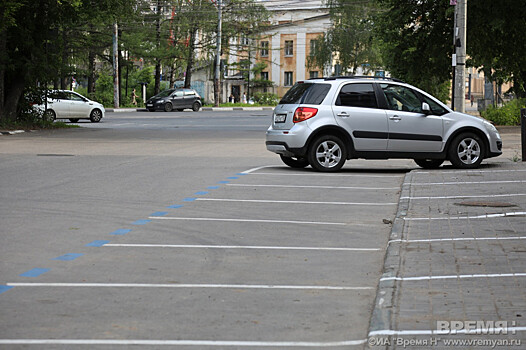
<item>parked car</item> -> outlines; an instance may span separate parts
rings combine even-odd
[[[201,97],[194,89],[179,88],[177,89],[168,89],[152,97],[146,101],[146,107],[149,111],[162,110],[169,112],[173,110],[182,111],[187,108],[190,108],[194,111],[199,111],[202,105]]]
[[[274,110],[272,123],[266,134],[266,146],[269,151],[279,154],[284,163],[292,167],[305,167],[309,165],[319,171],[337,171],[343,166],[346,160],[358,158],[371,159],[410,158],[423,168],[437,168],[447,159],[457,168],[477,168],[484,158],[496,157],[502,153],[502,140],[494,125],[480,117],[455,112],[435,98],[419,89],[396,79],[375,77],[332,77],[306,80],[297,82],[285,95]]]
[[[103,105],[97,102],[91,100],[73,91],[65,90],[54,90],[49,92],[47,100],[47,108],[44,112],[45,104],[37,105],[36,108],[42,111],[45,119],[52,121],[56,119],[68,119],[72,122],[77,122],[81,119],[88,119],[92,122],[98,122],[105,116],[105,109]]]

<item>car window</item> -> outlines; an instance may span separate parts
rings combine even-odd
[[[380,84],[384,94],[387,101],[388,108],[392,110],[413,112],[418,113],[422,113],[422,103],[418,96],[413,90],[403,86],[386,84]]]
[[[84,99],[78,95],[77,95],[73,93],[66,93],[69,100],[77,101],[81,101],[84,102]]]
[[[195,96],[195,91],[191,90],[185,90],[184,93],[185,96]]]
[[[432,114],[440,116],[445,114],[449,112],[439,104],[430,98],[426,96],[421,94],[425,102],[430,106],[432,113]]]
[[[337,98],[336,105],[340,106],[357,107],[374,108],[378,108],[378,106],[374,90],[373,84],[367,83],[368,84],[354,83],[352,84],[348,84],[343,86]]]
[[[49,98],[57,100],[61,99],[66,101],[67,97],[64,92],[60,91],[51,91],[49,94]]]
[[[174,92],[173,97],[183,97],[183,91],[175,91],[175,94]]]
[[[284,95],[279,104],[313,104],[318,105],[322,103],[330,89],[332,85],[328,84],[297,83]]]
[[[155,96],[158,97],[167,97],[171,95],[174,90],[172,89],[168,89],[170,90],[166,90],[162,92]]]

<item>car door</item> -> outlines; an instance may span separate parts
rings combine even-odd
[[[334,116],[338,124],[349,132],[353,136],[354,148],[358,151],[386,151],[388,140],[388,129],[387,116],[385,110],[378,108],[378,104],[373,83],[347,83],[342,86],[333,105],[333,110]]]
[[[48,109],[52,109],[56,114],[57,119],[63,118],[67,118],[70,112],[70,104],[67,95],[62,91],[52,91],[48,98]]]
[[[68,98],[70,102],[70,116],[77,118],[88,118],[89,116],[91,107],[83,97],[72,92],[67,92]]]
[[[195,91],[193,90],[184,90],[184,104],[185,108],[192,108],[193,103],[197,100],[197,96]]]
[[[183,90],[175,90],[171,95],[171,102],[173,106],[173,109],[183,109],[185,108],[184,101],[184,97]]]
[[[432,113],[427,114],[422,111],[422,99],[419,93],[410,88],[401,85],[391,84],[380,84],[383,93],[387,103],[388,128],[389,132],[388,151],[393,152],[438,152],[442,149],[443,135],[443,120],[441,116]]]

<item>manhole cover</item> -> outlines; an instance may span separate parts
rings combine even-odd
[[[488,207],[513,207],[517,206],[517,205],[510,203],[503,202],[489,201],[466,201],[459,203],[455,203],[456,205],[465,206]]]

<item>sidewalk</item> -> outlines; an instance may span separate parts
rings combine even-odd
[[[369,349],[452,349],[526,349],[526,162],[516,162],[503,156],[484,162],[479,170],[460,171],[447,167],[436,170],[414,170],[406,175],[401,194],[397,216],[394,222],[370,326]],[[517,144],[506,142],[517,135],[514,129],[509,133],[503,133],[505,154],[512,154]],[[452,334],[455,327],[458,334]]]

